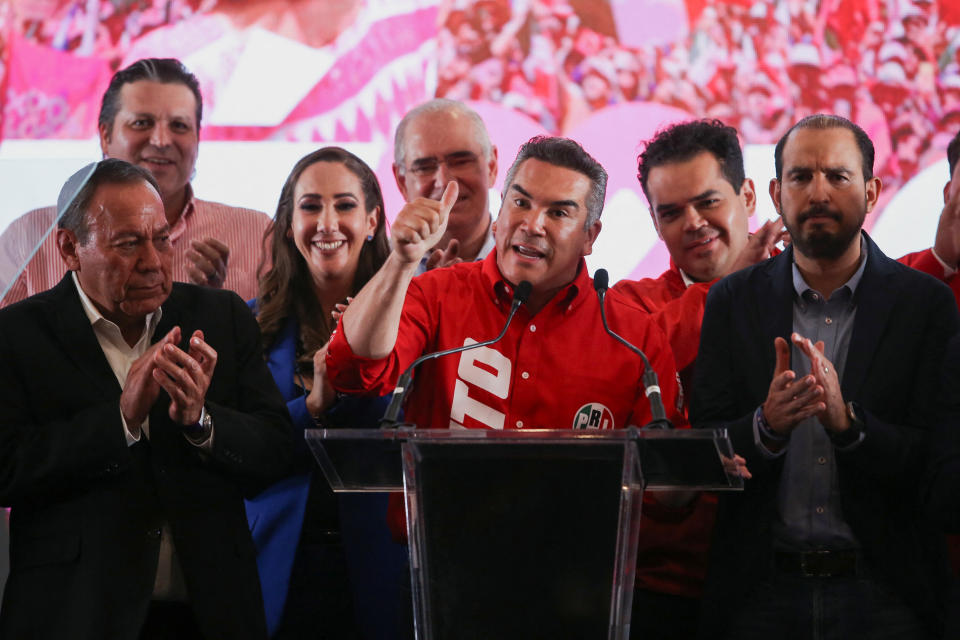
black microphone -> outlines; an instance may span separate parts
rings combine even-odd
[[[644,365],[644,371],[642,379],[646,395],[650,404],[652,418],[650,423],[644,426],[645,429],[670,429],[675,428],[667,418],[661,396],[657,374],[651,366],[645,354],[638,348],[611,330],[608,325],[605,312],[604,301],[609,282],[608,272],[601,268],[596,271],[594,277],[594,287],[599,297],[601,317],[604,329],[613,338],[641,357]]]
[[[518,309],[528,298],[533,288],[529,281],[523,280],[515,287],[510,310],[505,324],[500,334],[491,340],[432,353],[422,356],[409,365],[399,378],[387,409],[380,421],[381,428],[388,428],[397,426],[398,416],[403,402],[410,389],[413,370],[425,361],[477,348],[491,345],[502,339],[506,333]]]

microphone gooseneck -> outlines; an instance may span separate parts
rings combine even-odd
[[[532,289],[531,283],[525,280],[519,283],[514,289],[510,310],[502,331],[494,338],[487,341],[445,350],[424,355],[417,359],[407,367],[400,377],[392,395],[390,402],[380,422],[381,428],[389,428],[397,426],[399,413],[405,398],[410,389],[414,369],[425,361],[461,352],[494,344],[503,338],[520,306],[528,299]]]
[[[605,296],[609,283],[609,277],[607,271],[601,268],[596,271],[594,277],[594,287],[599,298],[601,319],[605,331],[616,340],[641,357],[644,365],[644,372],[642,376],[642,382],[644,386],[644,391],[650,404],[652,418],[650,423],[642,428],[658,429],[662,428],[669,429],[674,427],[667,418],[662,399],[657,375],[643,351],[638,348],[611,330],[608,324],[605,311]]]

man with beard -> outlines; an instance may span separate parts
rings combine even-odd
[[[690,415],[696,427],[725,427],[753,474],[742,493],[721,496],[705,596],[703,628],[712,637],[765,638],[785,634],[791,638],[926,638],[940,634],[948,575],[942,537],[918,517],[917,482],[923,471],[928,427],[941,406],[936,383],[943,346],[958,327],[957,308],[947,286],[886,257],[861,229],[866,214],[875,206],[882,184],[873,174],[873,145],[862,129],[843,118],[815,114],[794,125],[775,147],[776,177],[770,184],[770,194],[794,242],[778,257],[733,274],[713,287],[707,298]]]

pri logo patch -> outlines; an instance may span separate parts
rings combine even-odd
[[[575,416],[573,423],[573,429],[585,430],[586,429],[612,429],[615,427],[613,414],[605,405],[598,403],[589,403],[580,408]]]

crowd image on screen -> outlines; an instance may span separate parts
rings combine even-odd
[[[960,11],[947,2],[772,0],[685,3],[689,29],[677,38],[629,46],[621,43],[630,26],[614,20],[614,10],[606,3],[590,6],[571,0],[454,0],[446,5],[439,40],[439,96],[462,100],[487,100],[502,103],[530,116],[551,132],[565,133],[595,110],[626,101],[653,101],[677,107],[696,117],[716,117],[737,128],[747,144],[773,144],[792,123],[811,113],[829,112],[848,117],[862,125],[878,143],[878,172],[888,187],[899,186],[931,161],[939,158],[960,121]]]

